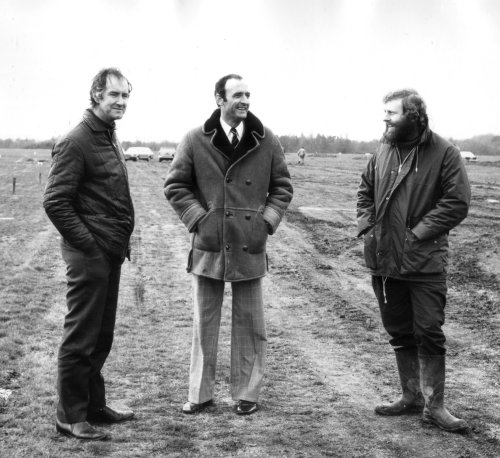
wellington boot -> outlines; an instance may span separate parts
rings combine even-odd
[[[402,389],[402,397],[398,400],[390,404],[375,406],[375,413],[381,415],[394,416],[422,412],[423,406],[423,399],[420,392],[419,375],[419,366],[417,348],[408,348],[395,352],[397,365]]]
[[[468,428],[466,421],[453,416],[444,406],[445,368],[445,355],[439,355],[435,356],[419,356],[421,375],[421,388],[425,401],[425,405],[422,419],[424,423],[431,423],[446,431],[453,432],[465,432]]]

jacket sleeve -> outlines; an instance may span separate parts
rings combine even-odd
[[[98,249],[97,243],[77,213],[74,204],[78,189],[85,172],[84,157],[78,146],[70,139],[66,138],[55,145],[52,154],[53,160],[43,198],[43,205],[47,215],[64,239],[76,248],[86,252]]]
[[[449,231],[460,223],[467,216],[471,197],[471,191],[469,182],[463,161],[458,150],[454,147],[450,147],[446,152],[441,168],[440,181],[440,196],[435,206],[412,228],[412,232],[421,240],[428,239]]]
[[[269,133],[272,137],[272,153],[273,157],[272,161],[271,176],[266,204],[264,209],[263,216],[268,225],[268,231],[270,235],[275,233],[292,199],[293,191],[290,174],[287,167],[283,149],[277,138],[270,131]]]
[[[375,223],[375,218],[374,187],[375,165],[375,155],[370,158],[370,160],[361,176],[361,180],[357,194],[357,220],[358,230],[357,237],[360,237],[366,233]]]
[[[189,232],[194,232],[198,223],[207,213],[197,198],[194,192],[195,185],[194,180],[194,170],[192,148],[189,134],[188,133],[178,146],[176,153],[164,185],[164,192],[167,199],[181,220],[187,228]]]

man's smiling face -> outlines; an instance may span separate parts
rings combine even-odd
[[[237,126],[242,120],[246,119],[250,104],[249,100],[250,94],[247,84],[242,80],[232,78],[227,81],[225,87],[225,100],[219,96],[216,98],[221,109],[221,117],[227,124],[233,127]]]
[[[387,102],[384,107],[384,121],[386,125],[386,129],[384,135],[385,140],[391,142],[402,142],[412,140],[418,133],[418,127],[415,121],[408,118],[404,112],[402,101],[402,99],[395,99]]]
[[[121,119],[125,113],[129,97],[129,82],[124,78],[120,79],[113,75],[108,76],[106,87],[102,93],[96,94],[95,99],[97,104],[94,108],[94,113],[102,120],[109,124],[118,119]]]

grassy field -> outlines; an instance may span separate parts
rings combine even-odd
[[[83,443],[55,433],[55,385],[57,353],[65,311],[65,273],[59,250],[60,237],[42,211],[41,199],[49,167],[49,151],[0,150],[0,457],[254,457],[500,457],[500,345],[499,282],[500,162],[493,157],[467,166],[474,194],[469,218],[450,235],[452,253],[446,326],[449,353],[447,402],[450,409],[469,421],[473,428],[467,435],[453,435],[420,423],[419,417],[383,418],[373,415],[373,405],[393,398],[399,391],[393,355],[381,325],[368,274],[363,267],[361,241],[355,238],[355,192],[366,160],[363,156],[307,157],[305,166],[297,166],[294,154],[288,157],[296,194],[286,218],[269,244],[270,271],[264,283],[269,347],[268,367],[261,399],[261,411],[245,419],[234,415],[229,390],[230,333],[230,293],[224,306],[214,407],[199,415],[185,416],[179,412],[187,397],[191,329],[191,278],[185,271],[189,237],[163,196],[162,185],[170,164],[154,162],[127,163],[137,216],[131,261],[124,264],[114,347],[104,370],[110,402],[129,405],[137,414],[133,421],[104,428],[113,436],[108,442]]]

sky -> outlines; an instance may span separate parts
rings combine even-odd
[[[277,135],[333,135],[366,141],[379,138],[384,130],[382,97],[388,92],[403,87],[415,88],[425,99],[432,129],[444,136],[462,139],[487,133],[500,134],[500,1],[494,0],[0,0],[0,138],[30,138],[41,140],[59,136],[78,123],[84,110],[89,106],[89,91],[92,78],[102,67],[119,67],[133,86],[126,114],[117,124],[121,141],[179,141],[188,130],[202,124],[216,107],[213,92],[216,80],[227,73],[238,73],[245,78],[251,93],[251,111]]]

